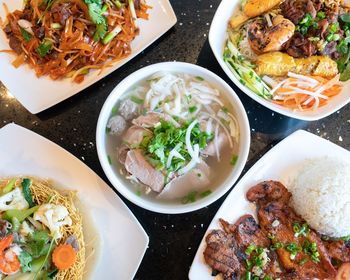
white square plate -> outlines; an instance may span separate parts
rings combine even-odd
[[[59,81],[54,81],[47,77],[37,78],[34,71],[30,69],[26,64],[17,69],[12,66],[11,63],[15,57],[5,53],[0,53],[0,79],[10,92],[27,109],[34,114],[38,113],[72,96],[98,81],[123,65],[141,52],[171,28],[176,23],[177,19],[171,6],[168,0],[147,0],[147,4],[153,7],[149,11],[149,20],[138,19],[138,24],[140,28],[140,33],[131,44],[132,54],[116,63],[113,66],[106,69],[98,76],[99,70],[93,71],[87,75],[82,83],[78,84],[71,81],[71,79],[66,79]],[[0,18],[5,19],[5,12],[1,4],[5,2],[11,12],[17,9],[21,9],[23,0],[0,0]],[[9,49],[8,41],[3,31],[0,29],[0,50]]]
[[[350,102],[350,81],[344,83],[344,87],[341,93],[329,101],[327,105],[312,111],[295,111],[273,103],[259,96],[238,81],[226,64],[223,59],[223,53],[227,38],[227,29],[229,20],[232,15],[238,8],[241,2],[240,0],[223,0],[219,6],[216,12],[210,28],[209,37],[209,42],[213,52],[217,60],[224,71],[235,84],[238,87],[246,94],[253,99],[264,106],[276,112],[294,118],[309,121],[319,120],[331,114],[338,110]]]
[[[192,280],[198,279],[203,280],[214,280],[215,278],[211,276],[211,268],[205,264],[203,253],[206,246],[205,238],[211,230],[222,228],[219,224],[219,217],[229,222],[234,223],[240,217],[245,214],[249,214],[256,215],[251,203],[246,198],[246,193],[249,188],[262,181],[267,180],[279,180],[287,186],[296,175],[296,171],[302,162],[308,159],[329,156],[341,158],[350,162],[350,152],[326,140],[305,131],[299,130],[283,140],[263,156],[244,176],[237,184],[228,196],[216,214],[208,228],[200,244],[189,273],[189,278]]]
[[[90,221],[87,223],[93,225],[98,234],[99,243],[96,260],[93,264],[87,263],[88,267],[94,266],[90,279],[132,279],[136,272],[148,245],[148,237],[132,213],[121,200],[95,173],[79,160],[69,153],[52,142],[26,129],[14,124],[10,124],[0,129],[0,177],[8,176],[29,175],[46,179],[52,179],[65,189],[77,190],[79,200],[89,211]],[[83,224],[87,225],[86,218]]]

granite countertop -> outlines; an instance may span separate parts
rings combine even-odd
[[[32,115],[25,109],[12,97],[8,95],[4,87],[0,85],[0,127],[13,122],[32,130],[58,144],[84,162],[91,168],[103,179],[108,182],[98,161],[95,144],[95,130],[99,113],[105,100],[114,87],[125,77],[144,66],[163,61],[183,61],[200,65],[216,73],[228,82],[237,93],[247,111],[251,127],[251,147],[248,161],[242,175],[265,153],[281,140],[298,129],[304,129],[331,141],[349,150],[350,146],[350,105],[324,119],[314,122],[301,121],[282,116],[269,110],[255,102],[239,90],[228,78],[217,63],[208,43],[208,34],[211,21],[220,2],[219,0],[197,0],[193,1],[179,0],[172,0],[171,2],[178,18],[177,24],[150,47],[124,66],[87,89],[71,98],[37,115]],[[186,279],[191,264],[199,244],[207,227],[226,196],[206,208],[191,213],[179,215],[169,215],[157,214],[140,208],[122,198],[138,219],[150,237],[149,247],[136,275],[135,279]]]

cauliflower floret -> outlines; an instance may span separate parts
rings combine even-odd
[[[21,236],[26,237],[30,234],[34,233],[34,231],[32,227],[30,227],[30,225],[25,221],[23,221],[23,224],[22,222],[20,230],[19,232]]]
[[[16,209],[21,210],[30,208],[29,207],[29,205],[25,198],[23,193],[21,189],[19,188],[15,188],[14,190],[0,197],[0,211],[4,211],[12,209]]]
[[[60,230],[61,226],[68,225],[72,225],[72,221],[69,215],[67,208],[61,205],[48,204],[44,204],[39,207],[39,208],[34,214],[33,219],[40,222],[49,228],[50,231],[52,236],[56,239],[58,239],[62,237],[62,235]]]

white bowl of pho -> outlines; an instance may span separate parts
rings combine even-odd
[[[249,124],[245,110],[235,92],[219,77],[206,69],[192,64],[177,62],[165,62],[143,68],[130,75],[117,85],[107,99],[101,111],[98,121],[96,139],[98,155],[103,169],[113,186],[125,197],[142,208],[161,213],[184,213],[202,208],[217,200],[231,188],[239,176],[245,164],[249,152],[250,140]]]

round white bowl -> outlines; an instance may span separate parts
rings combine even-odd
[[[96,143],[99,160],[106,175],[116,190],[133,203],[143,208],[156,212],[170,214],[184,213],[200,209],[214,202],[227,192],[231,188],[238,178],[244,167],[248,156],[250,144],[250,129],[248,119],[244,107],[236,94],[224,80],[208,70],[196,65],[180,62],[164,62],[145,67],[135,72],[127,77],[117,85],[106,100],[100,113],[97,126],[96,137]],[[138,196],[130,186],[131,184],[127,184],[121,179],[121,175],[116,173],[113,168],[109,163],[106,148],[106,126],[113,107],[118,101],[123,94],[142,81],[147,79],[158,71],[163,71],[177,73],[185,73],[202,77],[212,85],[220,90],[221,94],[223,94],[231,104],[240,127],[240,133],[238,159],[236,164],[232,171],[222,183],[216,187],[210,195],[195,202],[187,204],[152,200],[148,200],[141,196]]]

